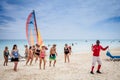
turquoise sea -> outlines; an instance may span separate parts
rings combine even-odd
[[[57,46],[56,49],[57,47],[57,53],[59,54],[63,54],[64,46],[66,43],[70,46],[72,47],[72,53],[75,54],[75,53],[79,54],[89,52],[91,51],[91,45],[94,44],[95,44],[96,40],[58,40],[60,39],[53,40],[47,39],[49,40],[44,40],[44,44],[48,47],[47,54],[49,54],[50,47],[54,44],[58,45]],[[0,40],[0,59],[4,58],[3,57],[3,51],[6,45],[7,46],[8,46],[10,53],[14,44],[17,44],[19,50],[19,54],[20,52],[21,56],[24,56],[24,49],[25,51],[24,45],[28,44],[27,40]],[[114,40],[112,39],[108,40],[102,39],[104,40],[99,40],[101,41],[101,45],[104,47],[108,45],[109,47],[110,45],[110,49],[113,48],[120,47],[120,39],[116,39]]]

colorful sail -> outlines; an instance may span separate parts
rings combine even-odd
[[[30,13],[27,19],[26,26],[26,35],[29,45],[32,45],[30,46],[37,44],[42,45],[43,43],[42,38],[39,31],[38,30],[36,20],[35,13],[34,9],[33,12]]]
[[[34,38],[32,32],[32,30],[30,30],[30,45],[34,45]]]
[[[43,45],[42,37],[41,36],[39,29],[38,31],[38,44]]]

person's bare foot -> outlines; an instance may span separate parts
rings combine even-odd
[[[14,69],[15,72],[17,72],[17,69]]]
[[[45,66],[43,69],[45,70]]]
[[[55,64],[53,64],[53,67],[55,67]]]
[[[41,71],[41,66],[40,69]]]

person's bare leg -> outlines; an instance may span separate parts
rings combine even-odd
[[[39,66],[41,70],[42,59],[40,57],[40,61]]]
[[[16,68],[15,66],[17,72],[18,61],[17,63],[16,61]]]
[[[54,62],[53,66],[55,67],[56,61],[55,59]]]
[[[32,58],[30,62],[30,66],[32,64],[33,58]]]
[[[67,57],[68,59],[68,64],[70,62],[69,55],[68,53]]]
[[[17,71],[17,68],[18,62],[14,62],[14,71]]]
[[[38,58],[37,54],[36,56],[35,63],[37,62]]]
[[[26,64],[27,65],[30,59],[28,57]]]
[[[45,68],[46,62],[45,58],[43,59],[44,63],[44,70]]]
[[[7,67],[8,59],[8,58],[6,58],[6,65]]]
[[[5,60],[3,65],[4,67],[5,65]]]
[[[15,70],[16,63],[14,61],[14,72]]]
[[[49,67],[51,67],[51,61],[49,61]]]
[[[3,66],[5,66],[6,62],[6,57],[4,57],[4,62]]]
[[[65,62],[66,64],[66,53],[64,56]]]

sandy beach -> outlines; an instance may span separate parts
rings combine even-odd
[[[0,0],[0,80],[120,80],[120,0]],[[69,54],[70,62],[69,61],[65,63],[64,59],[68,58],[68,53],[72,52],[70,56]],[[54,61],[52,61],[52,64],[49,64],[49,56],[51,60],[56,60],[56,64],[53,65]],[[39,57],[40,59],[35,64],[35,60]],[[114,60],[109,57],[115,58],[119,58],[119,60]],[[32,65],[29,64],[33,59]],[[42,66],[40,65],[42,60]],[[113,55],[111,57],[110,53]],[[28,65],[26,65],[28,61]],[[45,63],[46,61],[46,65],[45,67]],[[96,61],[96,66],[95,64]]]
[[[13,63],[11,62],[8,63],[8,66],[3,66],[3,60],[0,61],[0,80],[119,80],[120,78],[120,61],[110,61],[109,57],[106,56],[106,51],[101,51],[101,55],[102,65],[101,70],[102,74],[98,74],[96,73],[97,63],[94,70],[95,74],[94,75],[90,74],[91,64],[92,54],[91,52],[89,53],[75,54],[73,53],[70,57],[70,63],[64,63],[64,55],[62,54],[57,56],[57,60],[56,67],[49,67],[49,63],[48,56],[45,58],[47,59],[46,68],[45,70],[42,69],[41,71],[39,68],[39,61],[36,63],[35,64],[33,60],[33,64],[31,66],[29,65],[26,66],[25,63],[25,61],[20,61],[18,65],[18,71],[16,72],[13,71]],[[115,55],[120,55],[120,48],[115,48],[117,49],[111,49],[111,53]]]

